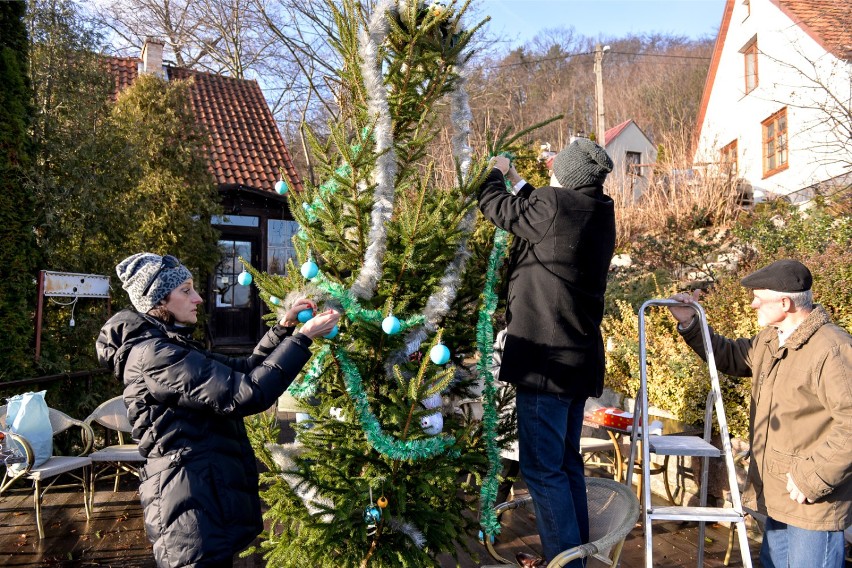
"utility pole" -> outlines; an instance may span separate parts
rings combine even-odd
[[[603,87],[602,68],[602,64],[604,53],[610,49],[609,45],[603,46],[599,43],[595,46],[594,72],[596,77],[595,90],[596,107],[595,128],[595,132],[598,144],[605,146],[605,125],[604,102]]]

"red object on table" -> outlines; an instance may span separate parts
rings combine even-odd
[[[629,412],[613,407],[599,408],[587,414],[586,419],[587,421],[618,429],[626,430],[632,426],[633,422],[633,414]]]

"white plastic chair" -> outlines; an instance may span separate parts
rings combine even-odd
[[[114,492],[118,491],[119,482],[122,475],[129,473],[138,476],[138,468],[145,464],[146,458],[141,455],[137,443],[126,443],[132,428],[127,417],[127,410],[122,397],[118,396],[103,402],[85,419],[85,423],[91,426],[98,424],[109,432],[117,432],[118,444],[108,446],[93,452],[87,456],[93,461],[89,495],[90,499],[90,508],[93,508],[96,481],[105,477],[114,479]],[[102,475],[113,468],[114,472],[108,475]]]
[[[640,513],[640,503],[629,487],[612,479],[587,477],[586,481],[590,526],[590,542],[561,552],[547,564],[547,568],[563,567],[573,560],[593,557],[609,566],[617,566],[625,539],[636,524]],[[499,505],[495,508],[499,517],[503,512],[521,507],[532,507],[532,497],[527,496]],[[486,546],[492,556],[503,564],[486,566],[481,568],[503,568],[516,565],[501,556],[494,548],[493,543],[486,539]]]
[[[80,428],[83,447],[81,454],[77,456],[66,456],[54,455],[38,467],[34,467],[35,455],[30,444],[25,437],[8,431],[6,424],[7,406],[3,404],[0,408],[0,426],[6,437],[4,441],[4,457],[16,457],[27,466],[23,468],[10,470],[6,462],[0,459],[4,472],[3,480],[0,484],[0,495],[7,491],[16,491],[10,488],[17,480],[24,479],[32,481],[36,522],[39,538],[44,538],[44,530],[41,513],[41,508],[43,495],[49,488],[65,488],[80,485],[83,490],[84,511],[88,520],[90,516],[90,504],[88,490],[88,471],[92,461],[86,455],[90,450],[93,438],[92,429],[84,422],[73,418],[56,409],[49,408],[49,416],[54,436],[73,427]],[[77,481],[62,485],[55,485],[62,474],[66,474]],[[42,482],[51,479],[47,485],[43,487]],[[78,470],[82,470],[80,474],[74,474]]]

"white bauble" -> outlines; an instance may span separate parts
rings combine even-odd
[[[421,418],[421,427],[426,434],[431,435],[436,435],[442,432],[443,424],[443,415],[439,412],[435,413]]]

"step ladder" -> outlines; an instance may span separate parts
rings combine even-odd
[[[698,303],[682,303],[667,299],[651,299],[642,304],[639,313],[640,386],[634,410],[634,427],[631,434],[631,447],[626,480],[627,485],[631,486],[637,452],[637,444],[641,437],[641,477],[643,495],[642,512],[645,541],[645,568],[653,568],[653,521],[697,521],[699,525],[698,548],[697,559],[699,568],[703,567],[703,562],[706,522],[727,522],[736,524],[744,568],[752,568],[743,511],[717,371],[710,341],[709,329],[703,308]],[[696,311],[701,328],[703,341],[712,386],[707,397],[703,437],[693,436],[650,436],[647,428],[638,427],[648,415],[647,380],[647,358],[645,324],[645,315],[648,307],[689,307]],[[699,506],[654,506],[651,501],[650,454],[666,456],[689,456],[702,458]],[[724,457],[732,508],[707,507],[708,466],[710,457]],[[714,409],[722,444],[721,450],[711,443],[712,424]]]

